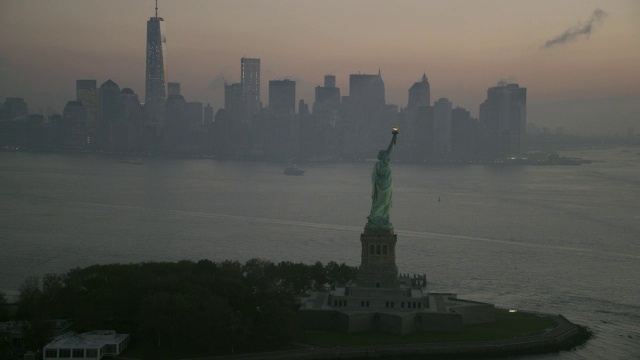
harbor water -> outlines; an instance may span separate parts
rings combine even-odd
[[[357,266],[360,259],[360,238],[371,204],[370,163],[304,163],[304,176],[285,176],[283,164],[183,159],[144,159],[142,164],[91,154],[64,155],[5,152],[0,153],[0,290],[14,299],[22,282],[29,276],[60,272],[93,264],[210,259],[216,261],[261,258],[273,261],[327,262],[332,260]],[[561,154],[595,160],[581,166],[517,166],[392,164],[394,193],[391,219],[398,235],[397,262],[400,273],[426,274],[429,290],[457,293],[460,298],[490,302],[500,307],[560,314],[591,329],[595,336],[584,346],[573,351],[534,357],[548,359],[640,359],[640,157],[635,150],[610,149],[577,151]]]

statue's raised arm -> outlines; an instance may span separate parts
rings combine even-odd
[[[399,133],[398,129],[394,127],[392,132],[393,136],[387,150],[380,150],[378,156],[378,161],[374,166],[371,176],[372,186],[372,202],[371,211],[365,228],[372,230],[392,230],[393,226],[389,221],[389,216],[392,205],[392,183],[391,168],[389,164],[391,152],[396,143],[397,136]]]
[[[394,146],[395,144],[396,146],[396,141],[398,133],[399,133],[398,128],[394,127],[392,131],[393,136],[392,137],[391,141],[386,151],[388,159],[389,158],[390,158],[391,153]]]

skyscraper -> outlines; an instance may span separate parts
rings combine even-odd
[[[207,104],[203,110],[203,121],[205,125],[209,125],[213,123],[214,117],[213,107],[208,103]]]
[[[430,85],[425,73],[420,81],[413,84],[409,90],[408,109],[413,109],[419,106],[430,106]]]
[[[157,9],[157,0],[156,0],[155,17],[151,17],[147,24],[146,68],[146,81],[145,106],[149,123],[154,124],[158,124],[162,122],[165,102],[167,97],[166,58],[166,32],[163,18],[158,17]]]
[[[477,131],[478,123],[477,119],[472,118],[469,111],[461,107],[457,107],[451,111],[451,154],[454,159],[459,159],[468,160],[474,158],[475,143],[475,139]]]
[[[333,111],[337,111],[340,104],[340,89],[335,86],[335,75],[325,75],[324,80],[324,87],[318,86],[315,89],[315,101],[313,105],[313,110],[314,114],[326,113]]]
[[[524,144],[526,128],[526,88],[522,88],[517,84],[498,84],[498,86],[492,87],[487,90],[487,98],[480,106],[480,123],[483,128],[486,147],[484,150],[485,154],[491,157],[501,157],[512,154],[517,154],[524,151]]]
[[[76,100],[81,102],[85,109],[86,126],[90,137],[96,136],[94,134],[96,126],[98,110],[98,93],[96,80],[76,80]]]
[[[273,80],[269,81],[269,108],[274,114],[285,115],[295,114],[295,97],[296,81],[286,80]]]
[[[196,127],[203,124],[203,104],[200,102],[194,101],[196,102],[187,102],[186,107],[186,119],[188,124],[193,127]]]
[[[241,58],[241,82],[242,90],[243,112],[243,122],[248,123],[253,115],[258,113],[261,109],[260,92],[260,59],[254,58]]]
[[[64,122],[57,125],[55,129],[56,135],[56,145],[63,147],[71,148],[85,145],[87,141],[86,139],[86,108],[81,101],[68,101],[63,110],[63,116]]]
[[[224,107],[228,125],[229,123],[229,127],[234,127],[238,125],[242,120],[242,111],[243,107],[242,96],[242,85],[238,83],[230,84],[225,84],[225,105]]]
[[[378,74],[351,74],[349,78],[349,96],[343,100],[344,110],[341,120],[342,150],[343,156],[356,159],[364,158],[368,155],[377,153],[379,145],[384,143],[392,124],[388,123],[391,119],[387,115],[387,108],[385,104],[385,85],[379,70]]]
[[[120,117],[120,107],[119,100],[120,88],[118,84],[109,79],[100,85],[98,100],[98,114],[96,128],[96,145],[103,150],[108,151],[114,150],[111,148],[113,138],[112,133],[112,126]]]
[[[3,108],[5,113],[5,118],[11,120],[22,118],[26,118],[28,114],[28,108],[26,103],[23,98],[19,98],[7,97],[5,100]]]
[[[336,80],[336,79],[335,75],[325,75],[324,78],[324,87],[331,88],[335,88]]]
[[[433,134],[434,154],[440,158],[448,156],[451,150],[451,127],[452,103],[446,98],[441,98],[434,103],[434,119]]]
[[[376,75],[370,74],[350,74],[350,84],[349,101],[360,106],[385,105],[385,87],[380,72]]]

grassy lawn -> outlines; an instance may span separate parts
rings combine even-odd
[[[151,359],[156,360],[173,360],[215,356],[232,355],[230,345],[226,353],[222,353],[219,351],[184,349],[185,348],[173,349],[166,347],[158,348],[155,343],[147,341],[143,342],[132,342],[128,348],[120,355],[119,359],[131,360],[136,359],[143,360],[147,360]],[[276,350],[299,350],[300,346],[294,344],[290,344],[285,348]],[[242,354],[239,350],[236,354]]]
[[[121,355],[122,358],[135,359],[141,359],[145,360],[150,359],[168,360],[186,358],[211,356],[211,352],[186,351],[182,349],[178,350],[173,350],[169,348],[159,348],[154,344],[147,342],[137,342],[131,344]]]
[[[350,334],[325,331],[310,331],[301,335],[300,341],[328,347],[363,346],[394,344],[427,343],[462,342],[503,339],[536,334],[542,332],[546,329],[555,327],[556,323],[548,317],[525,313],[509,313],[503,310],[496,310],[496,323],[465,326],[463,331],[459,333],[436,333],[430,332],[416,333],[402,336],[390,334],[373,332]],[[135,359],[175,359],[210,356],[212,352],[176,350],[172,351],[166,348],[159,349],[153,343],[145,342],[135,342],[122,354],[122,358]]]
[[[424,332],[405,335],[397,335],[373,332],[349,334],[325,331],[312,331],[304,333],[301,341],[329,347],[342,346],[363,346],[393,344],[428,343],[453,342],[463,342],[504,339],[541,333],[546,329],[555,327],[556,323],[549,318],[532,314],[520,313],[509,313],[503,310],[496,310],[496,322],[494,323],[465,326],[463,331],[459,333],[442,333]]]

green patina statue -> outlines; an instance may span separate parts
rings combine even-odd
[[[391,154],[393,147],[396,143],[396,139],[399,132],[397,128],[394,127],[392,132],[393,136],[387,150],[380,150],[378,154],[378,161],[375,165],[371,174],[372,188],[372,203],[370,215],[367,217],[368,221],[364,229],[377,230],[392,230],[393,226],[389,221],[390,210],[392,206],[392,183],[391,168],[389,164]]]

